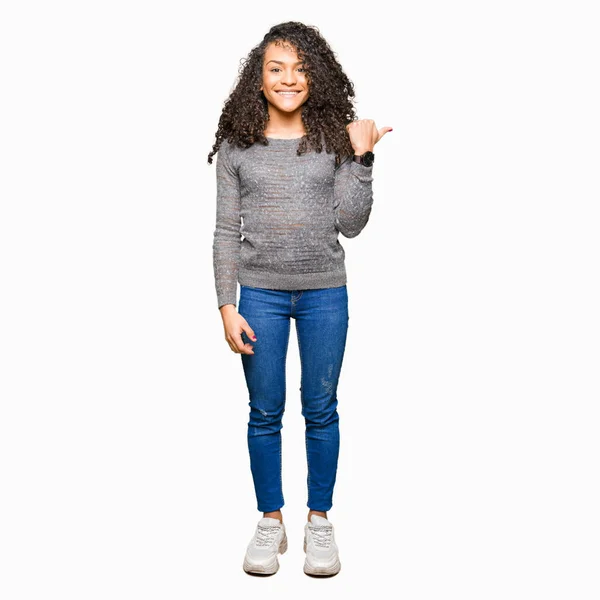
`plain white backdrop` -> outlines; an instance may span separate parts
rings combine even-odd
[[[424,599],[599,598],[600,343],[599,232],[600,96],[598,19],[591,2],[433,2],[258,3],[120,2],[6,2],[0,11],[0,198],[0,388],[0,596],[4,599],[79,599],[306,598],[355,597]],[[342,567],[339,576],[321,581],[303,575],[303,528],[306,518],[306,468],[298,351],[293,330],[289,348],[283,439],[284,515],[290,546],[275,577],[254,578],[241,571],[244,552],[258,519],[246,441],[249,408],[241,361],[225,342],[214,289],[212,254],[216,194],[215,165],[206,164],[223,104],[234,84],[241,61],[275,23],[294,19],[320,28],[355,86],[358,116],[395,129],[375,147],[374,206],[368,226],[356,239],[339,238],[346,251],[351,322],[338,394],[341,437],[338,479],[329,518],[335,525]]]

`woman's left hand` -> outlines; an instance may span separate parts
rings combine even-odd
[[[374,120],[368,119],[354,120],[346,126],[356,155],[361,155],[368,151],[372,152],[376,143],[380,141],[387,132],[392,131],[392,127],[387,126],[377,130]]]

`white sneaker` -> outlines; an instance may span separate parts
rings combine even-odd
[[[325,518],[318,515],[311,514],[311,523],[307,522],[304,529],[305,533],[304,540],[304,551],[306,555],[304,567],[304,573],[311,575],[334,575],[339,572],[341,565],[338,554],[338,548],[335,542],[333,525]]]
[[[279,568],[278,553],[284,554],[287,549],[287,538],[284,524],[276,518],[264,517],[259,521],[254,534],[247,548],[243,566],[244,571],[248,573],[265,574],[275,574]]]

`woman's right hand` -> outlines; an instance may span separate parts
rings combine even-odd
[[[235,305],[231,304],[226,304],[219,308],[222,317],[225,335],[225,339],[234,353],[247,354],[254,354],[253,347],[250,343],[244,344],[241,335],[244,331],[250,339],[257,341],[253,330],[249,325],[244,317],[237,312]]]

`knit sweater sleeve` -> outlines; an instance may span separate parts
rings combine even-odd
[[[368,167],[354,161],[352,156],[344,159],[340,165],[335,168],[334,195],[335,227],[346,237],[351,238],[357,236],[367,224],[373,203],[372,178],[373,166]]]
[[[218,308],[226,304],[237,305],[237,288],[241,246],[240,187],[238,174],[229,143],[224,139],[217,154],[216,167],[217,194],[216,205],[216,227],[214,232],[213,249],[213,265]]]

